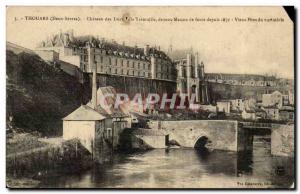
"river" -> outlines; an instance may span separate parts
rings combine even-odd
[[[253,147],[253,151],[246,153],[239,153],[215,150],[208,152],[200,152],[194,149],[156,149],[151,151],[128,154],[114,154],[113,161],[109,164],[96,166],[92,169],[78,174],[63,174],[56,176],[50,176],[41,180],[39,187],[64,188],[252,188],[256,187],[263,188],[288,188],[293,184],[294,176],[294,158],[271,156],[270,145],[270,136],[254,136]]]

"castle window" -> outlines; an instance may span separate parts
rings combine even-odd
[[[127,67],[129,67],[129,61],[127,59],[126,64],[127,62]]]
[[[111,58],[109,56],[109,65],[111,65]]]
[[[115,66],[117,66],[117,57],[115,60]]]
[[[100,60],[100,62],[103,63],[103,57],[101,55]]]

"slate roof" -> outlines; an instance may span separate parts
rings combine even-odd
[[[106,117],[102,115],[93,109],[86,105],[81,105],[81,106],[64,118],[62,119],[65,121],[93,121],[102,120],[106,118]]]
[[[129,115],[129,113],[127,113],[126,108],[121,105],[117,108],[114,108],[115,103],[117,94],[115,90],[112,86],[108,86],[104,87],[99,87],[97,91],[97,98],[98,98],[97,102],[97,106],[95,110],[99,113],[107,117],[128,117]],[[105,100],[107,105],[110,105],[110,108],[106,107],[102,107],[100,104],[100,98],[102,97],[105,96]],[[92,103],[90,101],[87,105],[87,106],[92,107]],[[109,97],[109,94],[113,94],[111,95]]]
[[[110,41],[103,38],[99,38],[94,36],[88,35],[72,37],[72,39],[68,32],[64,33],[59,33],[54,35],[50,37],[45,41],[41,42],[38,47],[54,47],[52,46],[58,47],[62,46],[75,47],[85,47],[88,43],[92,45],[92,47],[101,48],[105,49],[106,51],[117,52],[122,52],[136,55],[145,56],[144,53],[144,48],[135,47],[131,46],[127,46],[123,44],[120,44],[115,41]],[[158,49],[151,47],[150,46],[149,51],[150,54],[154,54],[161,57],[162,58],[169,59],[165,52],[164,52],[159,49]],[[64,36],[68,36],[67,40],[64,39]]]

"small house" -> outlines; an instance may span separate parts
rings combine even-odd
[[[105,119],[106,117],[102,115],[98,112],[86,105],[81,105],[81,106],[64,118],[63,119],[63,139],[65,140],[78,139],[83,146],[89,151],[92,153],[93,151],[93,147],[97,140],[97,137],[102,135],[104,133],[105,125]]]
[[[284,106],[279,110],[279,114],[280,120],[289,121],[294,121],[294,107],[290,106]]]
[[[254,120],[256,119],[256,114],[254,110],[248,110],[244,109],[242,112],[242,117],[243,119]]]
[[[262,97],[262,103],[264,107],[268,107],[276,105],[279,108],[281,108],[283,104],[283,98],[282,93],[281,93],[278,91],[274,91],[273,93],[269,94],[263,94]]]
[[[228,101],[222,100],[224,101],[218,101],[217,104],[217,112],[231,113],[230,112],[230,108],[231,106],[230,103],[231,105],[230,101]]]
[[[267,106],[269,107],[264,107],[264,109],[266,113],[266,117],[269,119],[275,120],[279,120],[279,110],[277,106]]]
[[[232,99],[230,100],[229,100],[231,104],[231,110],[240,111],[241,111],[245,108],[244,107],[243,99]]]

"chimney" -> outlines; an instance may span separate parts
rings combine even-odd
[[[136,53],[137,49],[137,45],[135,43],[134,50],[134,56]]]
[[[144,55],[147,56],[149,55],[149,45],[145,45],[144,50]]]
[[[63,42],[64,46],[68,46],[69,40],[69,34],[63,34]]]
[[[93,109],[96,109],[97,105],[97,82],[96,77],[97,69],[97,65],[94,61],[93,63],[93,67],[92,74],[93,75],[92,80],[92,105]]]

